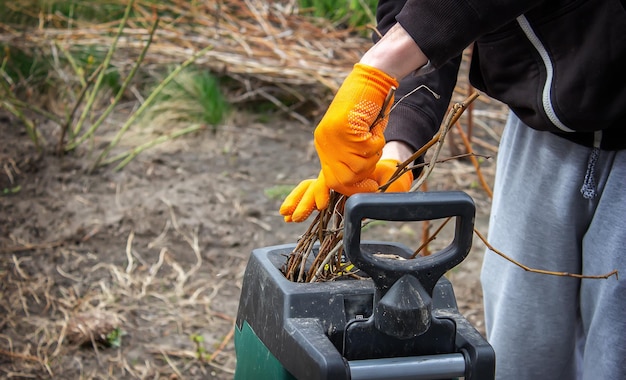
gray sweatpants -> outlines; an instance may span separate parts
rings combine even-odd
[[[496,378],[511,380],[626,379],[626,151],[601,151],[595,166],[596,197],[590,200],[583,197],[580,191],[588,166],[591,149],[573,143],[549,133],[535,131],[524,125],[511,113],[500,144],[488,240],[496,249],[532,268],[599,276],[617,268],[621,277],[605,279],[579,279],[526,272],[490,251],[486,252],[481,277],[484,296],[487,335],[496,352]]]

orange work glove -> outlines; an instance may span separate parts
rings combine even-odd
[[[358,63],[343,83],[315,131],[315,145],[326,181],[328,187],[348,196],[360,192],[375,192],[379,185],[371,176],[385,144],[383,132],[388,122],[386,118],[369,130],[380,113],[384,102],[391,88],[398,86],[398,81],[378,69]]]
[[[328,206],[330,194],[330,190],[326,185],[324,175],[321,170],[317,179],[308,179],[301,182],[287,197],[283,202],[279,211],[282,216],[283,214],[285,222],[301,222],[307,219],[314,210],[323,210]]]
[[[400,162],[394,159],[381,159],[376,165],[372,178],[374,180],[378,183],[379,187],[386,184],[395,172]],[[408,171],[389,185],[385,192],[408,192],[411,188],[412,183],[414,179],[412,172]]]
[[[320,172],[318,179],[308,179],[301,182],[286,198],[280,208],[280,214],[283,215],[286,222],[301,222],[307,219],[314,210],[323,210],[328,206],[330,190],[326,184],[323,172]],[[383,159],[378,162],[372,174],[368,179],[376,184],[375,189],[387,183],[391,177],[395,172],[399,162],[393,159]],[[409,171],[396,180],[387,188],[386,192],[406,192],[410,190],[413,179],[412,172]]]

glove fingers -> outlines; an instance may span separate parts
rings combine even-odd
[[[314,210],[318,210],[319,211],[324,209],[328,206],[330,195],[330,190],[326,184],[326,180],[322,171],[321,170],[318,178],[309,183],[297,206],[291,214],[291,221],[296,222],[301,222],[307,219]]]
[[[318,212],[328,207],[330,196],[330,190],[326,183],[325,176],[321,170],[317,181],[312,185],[314,193],[315,202]]]
[[[374,172],[373,177],[380,186],[385,185],[391,178],[397,169],[399,162],[392,159],[385,159],[379,161]],[[412,171],[408,171],[388,186],[386,192],[405,192],[410,190],[413,179]]]
[[[310,186],[315,180],[313,179],[309,179],[303,181],[294,188],[291,192],[285,199],[280,207],[279,212],[282,215],[286,217],[288,216],[290,217],[300,203],[305,193]]]
[[[307,219],[310,215],[316,208],[315,198],[315,194],[316,184],[320,180],[315,180],[306,190],[297,206],[291,215],[292,222],[301,222]]]
[[[286,198],[280,208],[279,213],[283,215],[286,222],[301,222],[308,218],[314,210],[321,210],[329,206],[330,190],[326,184],[323,172],[320,173],[317,179],[310,179],[302,181]]]
[[[407,173],[403,175],[388,186],[386,192],[406,192],[410,190],[413,180],[413,176],[411,172],[407,172]],[[380,185],[384,185],[388,180],[380,184]]]

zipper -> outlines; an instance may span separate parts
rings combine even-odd
[[[522,30],[533,46],[539,54],[546,70],[546,80],[542,92],[542,103],[544,111],[551,122],[558,128],[566,132],[575,132],[563,123],[556,114],[551,99],[551,94],[554,77],[554,71],[553,64],[547,51],[541,41],[532,28],[527,18],[523,14],[516,19]],[[580,191],[584,199],[590,200],[594,198],[598,195],[595,175],[597,160],[599,159],[602,136],[602,131],[595,131],[594,136],[593,145],[588,158],[586,171]]]
[[[552,62],[548,53],[544,46],[536,34],[525,16],[521,15],[516,19],[522,30],[539,54],[546,70],[546,80],[542,92],[542,103],[544,111],[551,122],[558,128],[566,132],[575,132],[566,126],[557,116],[551,101],[551,93],[554,76],[554,71]]]

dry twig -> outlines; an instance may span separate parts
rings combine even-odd
[[[338,276],[355,274],[346,270],[346,259],[342,257],[343,251],[341,244],[343,237],[343,207],[347,197],[332,191],[328,208],[318,213],[310,226],[298,242],[283,268],[283,272],[289,280],[301,282],[310,282],[331,280]],[[422,155],[431,147],[436,145],[436,151],[423,174],[413,188],[418,188],[430,174],[436,164],[446,133],[459,118],[468,105],[477,98],[478,94],[474,93],[463,102],[454,105],[443,122],[439,132],[429,143],[400,165],[388,183],[380,187],[379,191],[384,192],[390,184],[409,170],[413,169],[412,164],[417,158]],[[388,116],[387,110],[396,88],[392,88],[383,105],[380,113],[370,128]],[[314,243],[320,242],[319,249],[309,269],[306,268],[308,258],[313,251]]]
[[[476,229],[474,229],[474,232],[487,247],[488,249],[510,262],[521,268],[526,271],[534,273],[557,276],[566,277],[572,277],[582,279],[607,279],[613,276],[618,277],[618,271],[614,270],[608,273],[601,275],[586,275],[546,270],[532,268],[527,266],[516,260],[508,256],[491,245],[483,235]]]
[[[64,241],[57,241],[53,242],[36,244],[27,244],[20,246],[12,246],[0,248],[0,253],[14,253],[42,249],[47,249],[61,246],[67,243]]]

